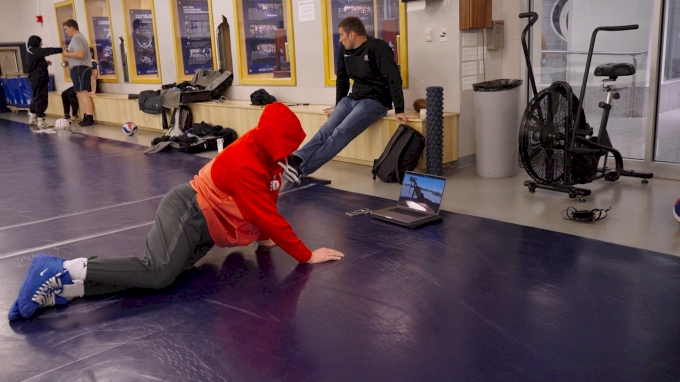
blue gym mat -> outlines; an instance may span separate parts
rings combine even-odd
[[[77,300],[66,307],[46,309],[30,320],[11,322],[0,320],[0,381],[147,381],[373,381],[678,381],[680,377],[680,258],[549,231],[448,212],[442,222],[412,230],[362,216],[349,218],[344,213],[361,208],[379,209],[395,202],[317,185],[281,195],[279,209],[309,248],[331,247],[347,254],[340,262],[303,266],[276,247],[269,253],[257,252],[254,246],[235,249],[214,249],[195,267],[181,275],[174,285],[162,291],[134,291]],[[65,132],[49,135],[31,133],[26,124],[0,120],[1,163],[0,204],[0,308],[4,317],[17,294],[32,258],[39,252],[67,258],[142,255],[145,239],[161,196],[177,184],[189,181],[208,159],[179,153],[142,154],[142,146]]]

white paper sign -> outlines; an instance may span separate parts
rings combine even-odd
[[[315,6],[314,4],[315,0],[303,0],[298,2],[299,10],[299,22],[311,21],[315,21]]]

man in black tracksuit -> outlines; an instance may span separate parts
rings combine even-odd
[[[393,104],[398,123],[406,123],[407,119],[404,113],[404,100],[401,76],[391,48],[385,41],[368,36],[363,22],[358,17],[349,17],[340,22],[338,27],[341,45],[337,61],[336,104],[335,108],[325,111],[329,117],[327,121],[305,146],[289,156],[285,174],[289,181],[297,182],[303,177],[311,174],[335,156],[355,138],[374,123],[384,117]],[[350,88],[350,79],[354,81],[352,92],[348,95]]]
[[[42,39],[38,36],[33,35],[29,39],[27,45],[28,66],[29,68],[28,77],[31,84],[33,95],[31,102],[29,113],[29,124],[33,125],[37,124],[39,128],[46,128],[45,114],[48,104],[48,86],[49,80],[48,67],[52,63],[44,58],[47,56],[62,53],[62,48],[42,48]]]

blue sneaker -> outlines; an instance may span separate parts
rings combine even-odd
[[[63,267],[64,259],[46,255],[39,254],[33,260],[19,294],[18,303],[19,311],[24,318],[28,318],[34,314],[38,308],[67,304],[68,300],[56,294],[63,292],[63,285],[70,284],[74,284],[67,271]]]
[[[22,317],[19,310],[18,299],[17,299],[12,306],[8,314],[9,321],[13,321],[18,319]]]

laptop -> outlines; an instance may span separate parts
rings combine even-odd
[[[446,178],[438,176],[409,172],[405,172],[399,199],[397,206],[387,208],[370,212],[371,218],[377,219],[409,227],[415,227],[443,219],[439,214],[443,194],[446,182]]]

